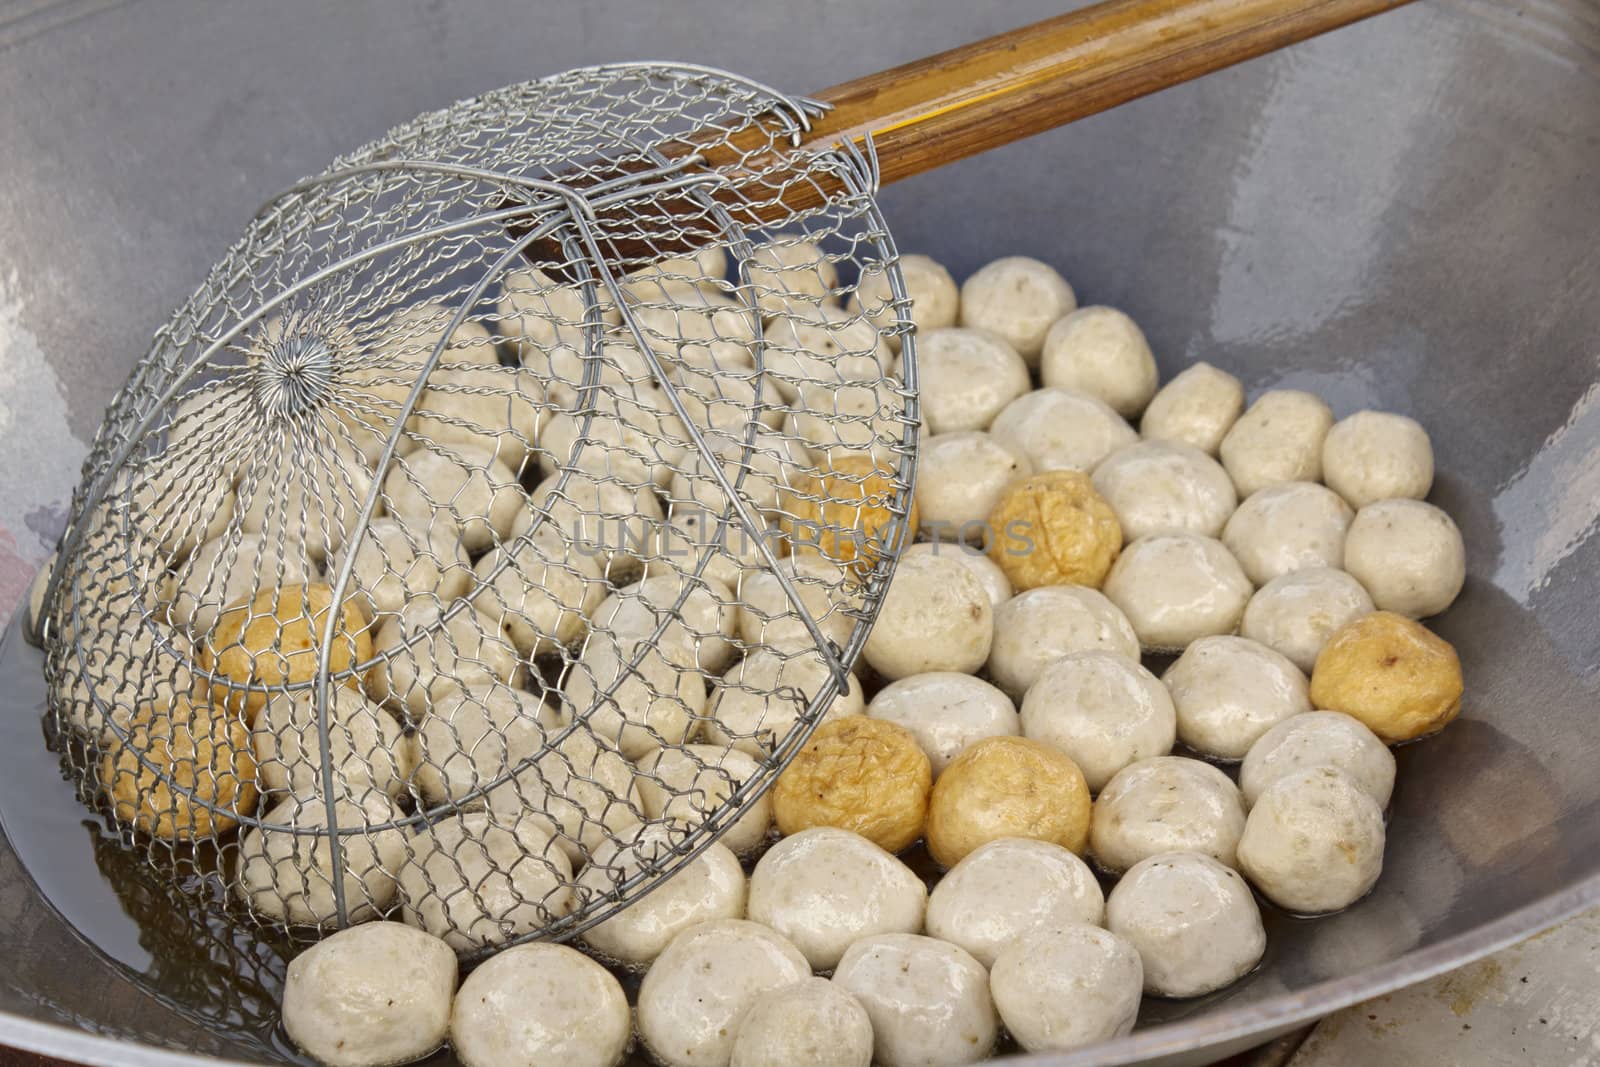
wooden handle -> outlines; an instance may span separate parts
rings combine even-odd
[[[811,150],[871,136],[878,157],[881,183],[889,183],[1052,128],[1405,4],[1408,0],[1107,0],[1101,3],[812,94],[833,108],[814,123],[804,145]],[[669,196],[647,206],[631,205],[630,217],[602,242],[607,259],[633,267],[670,254],[689,253],[717,235],[690,229],[673,242],[638,240],[627,233],[673,233],[700,212],[684,198]],[[785,185],[777,196],[770,171],[713,193],[740,226],[756,228],[784,221],[840,192],[818,173]],[[757,126],[729,136],[720,130],[700,142],[686,141],[712,167],[758,172],[775,164],[770,128]],[[529,257],[559,263],[561,251],[553,239],[535,246]]]
[[[1108,0],[1082,9],[813,94],[834,109],[815,123],[808,145],[859,140],[869,132],[877,149],[884,184],[1048,130],[1399,6],[1409,0]]]

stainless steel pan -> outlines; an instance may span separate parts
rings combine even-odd
[[[1438,628],[1461,649],[1470,687],[1463,719],[1440,737],[1402,750],[1386,872],[1375,894],[1348,913],[1314,922],[1278,920],[1264,969],[1218,999],[1154,1006],[1132,1039],[1058,1064],[1209,1058],[1336,1008],[1458,965],[1600,900],[1600,537],[1600,18],[1590,0],[1431,0],[885,191],[883,202],[902,248],[933,253],[960,275],[999,253],[1028,253],[1060,265],[1085,301],[1121,305],[1145,326],[1167,375],[1199,357],[1228,366],[1254,389],[1282,383],[1317,389],[1342,413],[1369,405],[1413,413],[1432,430],[1441,468],[1434,496],[1462,525],[1470,553],[1467,591]],[[749,2],[423,3],[14,2],[0,5],[0,539],[15,578],[53,540],[87,435],[151,332],[215,259],[262,197],[419,111],[504,83],[583,63],[643,57],[710,62],[801,92],[1052,14],[1059,4]],[[123,870],[41,744],[37,663],[12,630],[0,661],[0,1041],[94,1063],[185,1063],[168,1048],[257,1062],[288,1054],[270,1031],[272,954],[186,914]]]

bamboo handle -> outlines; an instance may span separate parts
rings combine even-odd
[[[834,109],[815,122],[809,146],[872,137],[886,184],[1047,130],[1396,7],[1409,0],[1110,0],[813,94]]]
[[[811,150],[871,136],[878,158],[881,183],[892,182],[1032,135],[1402,5],[1409,0],[1106,0],[1088,7],[812,94],[833,107],[812,125],[803,145]],[[738,180],[716,196],[739,225],[760,228],[818,205],[838,191],[817,175],[785,185],[776,197],[770,178],[757,173],[774,163],[769,129],[759,125],[727,137],[721,130],[701,143],[686,141],[710,166],[754,173],[749,184]],[[634,211],[602,244],[608,260],[641,265],[665,255],[691,252],[717,234],[682,231],[676,240],[646,243],[628,232],[675,232],[699,212],[684,197],[670,196]],[[529,256],[560,263],[561,249],[552,238],[533,247]]]

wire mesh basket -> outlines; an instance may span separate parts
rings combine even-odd
[[[570,938],[648,891],[715,839],[756,850],[769,834],[765,790],[841,691],[884,592],[906,529],[916,451],[915,356],[896,252],[877,208],[871,147],[796,148],[818,106],[721,72],[675,65],[589,68],[501,90],[416,119],[273,199],[169,323],[113,402],[87,459],[41,617],[52,725],[83,793],[154,869],[180,874],[197,848],[213,850],[227,910],[299,937],[385,914],[421,925],[470,956],[529,938]],[[800,186],[814,207],[782,208]]]

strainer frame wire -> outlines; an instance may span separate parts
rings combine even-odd
[[[591,275],[582,284],[586,310],[584,383],[581,388],[587,398],[598,385],[600,372],[597,353],[600,342],[599,303],[594,291],[595,267],[650,365],[652,375],[665,392],[696,447],[735,507],[742,525],[753,534],[759,529],[735,490],[750,470],[744,461],[731,484],[686,410],[641,329],[613,273],[603,259],[583,219],[593,217],[593,208],[607,203],[607,198],[587,199],[558,184],[478,169],[406,160],[380,161],[330,172],[319,181],[366,170],[403,169],[409,165],[453,171],[475,178],[552,193],[552,201],[524,203],[495,212],[474,215],[383,242],[321,268],[258,304],[182,369],[126,437],[98,484],[92,484],[62,547],[61,563],[72,553],[113,479],[137,446],[148,437],[152,425],[168,409],[185,383],[221,349],[292,296],[359,262],[386,254],[395,249],[491,221],[507,221],[563,203],[567,209],[565,216],[558,212],[544,225],[524,236],[483,275],[469,297],[462,302],[431,352],[391,430],[378,466],[379,478],[375,478],[349,539],[355,544],[364,537],[381,491],[381,474],[391,462],[406,419],[419,399],[428,378],[469,310],[510,262],[529,244],[567,222],[573,223],[587,247]],[[660,884],[717,840],[721,831],[750,809],[806,741],[820,719],[819,710],[827,706],[840,689],[847,672],[840,659],[853,663],[866,639],[865,620],[859,616],[842,651],[826,639],[777,564],[764,538],[756,537],[768,565],[815,640],[815,650],[828,662],[828,678],[796,723],[762,764],[762,770],[737,786],[715,812],[698,825],[683,831],[684,840],[671,851],[677,862],[647,866],[606,894],[597,895],[600,901],[610,899],[610,907],[598,908],[591,903],[549,924],[543,931],[526,935],[509,943],[549,935],[561,941],[597,924]],[[896,318],[879,332],[897,332],[902,339],[901,382],[895,390],[906,407],[897,418],[903,423],[896,480],[903,487],[892,507],[887,549],[863,584],[874,610],[891,575],[900,550],[911,535],[909,527],[909,501],[914,483],[916,460],[916,430],[918,422],[915,347],[909,315],[909,301],[891,237],[873,198],[878,180],[876,156],[869,138],[860,149],[850,142],[814,157],[820,166],[831,164],[846,188],[846,195],[861,200],[862,215],[873,227],[871,234],[883,250],[882,263],[889,285]],[[276,832],[321,836],[367,833],[432,822],[443,812],[458,812],[472,797],[455,800],[384,823],[340,830],[337,825],[332,761],[323,761],[321,768],[329,825],[325,827],[270,826]],[[319,653],[319,666],[314,680],[319,739],[324,752],[329,751],[328,714],[331,651],[336,621],[331,612]],[[709,178],[723,177],[711,171],[678,183],[666,183],[661,189],[641,186],[640,177],[669,173],[694,162],[693,158],[670,164],[652,147],[663,166],[654,172],[639,172],[617,180],[624,188],[609,198],[622,201],[637,195],[698,186]],[[740,251],[740,287],[752,309],[750,272],[753,248],[748,236],[716,202],[708,198],[702,202],[718,212],[725,236],[734,235],[728,246]],[[577,716],[536,756],[528,757],[496,779],[473,790],[473,796],[481,795],[524,771],[585,721]],[[267,826],[261,817],[242,814],[178,786],[191,804],[213,812],[223,812],[243,826]],[[343,899],[342,848],[329,850],[334,865],[332,883],[337,899],[338,927],[348,924],[348,910]],[[652,640],[658,640],[673,621],[693,587],[685,587],[674,606],[661,616]],[[802,116],[802,122],[789,124],[792,141],[798,142],[807,110],[803,104],[795,104],[792,111],[781,106],[772,108],[772,114]],[[126,741],[126,735],[113,720],[92,685],[88,695],[113,733]],[[765,345],[759,314],[755,320],[756,340],[752,346],[758,375],[761,371]],[[353,552],[347,553],[337,581],[334,603],[351,578]],[[46,610],[40,614],[43,621],[53,614],[48,610],[63,574],[59,563],[46,590]],[[603,700],[642,662],[645,648],[597,701]],[[753,422],[747,425],[742,460],[748,460],[756,431]],[[693,573],[696,578],[702,575],[716,547],[703,551]],[[140,752],[134,751],[140,764],[154,773],[163,773]],[[125,556],[132,561],[133,538],[124,535]],[[75,649],[81,671],[86,669],[83,643]],[[376,656],[370,661],[349,670],[355,674],[387,656]],[[73,600],[73,620],[79,621],[78,590],[75,586]],[[128,531],[129,508],[120,508],[124,534]],[[291,189],[307,189],[320,182],[310,178]],[[151,612],[141,605],[140,611],[146,623],[151,623]],[[262,214],[269,213],[282,196],[264,206]],[[562,468],[563,482],[574,470],[569,464]],[[547,516],[536,511],[534,529]],[[303,688],[311,683],[293,683],[288,688]],[[469,610],[463,605],[456,605],[450,611]],[[653,65],[673,70],[683,69],[663,64]],[[884,381],[893,387],[893,378],[886,375]],[[420,634],[412,637],[407,646],[420,639]],[[593,410],[586,412],[586,420],[593,418]],[[692,68],[714,74],[709,68]],[[626,69],[638,69],[638,65],[626,65]],[[532,528],[521,536],[531,536]]]

